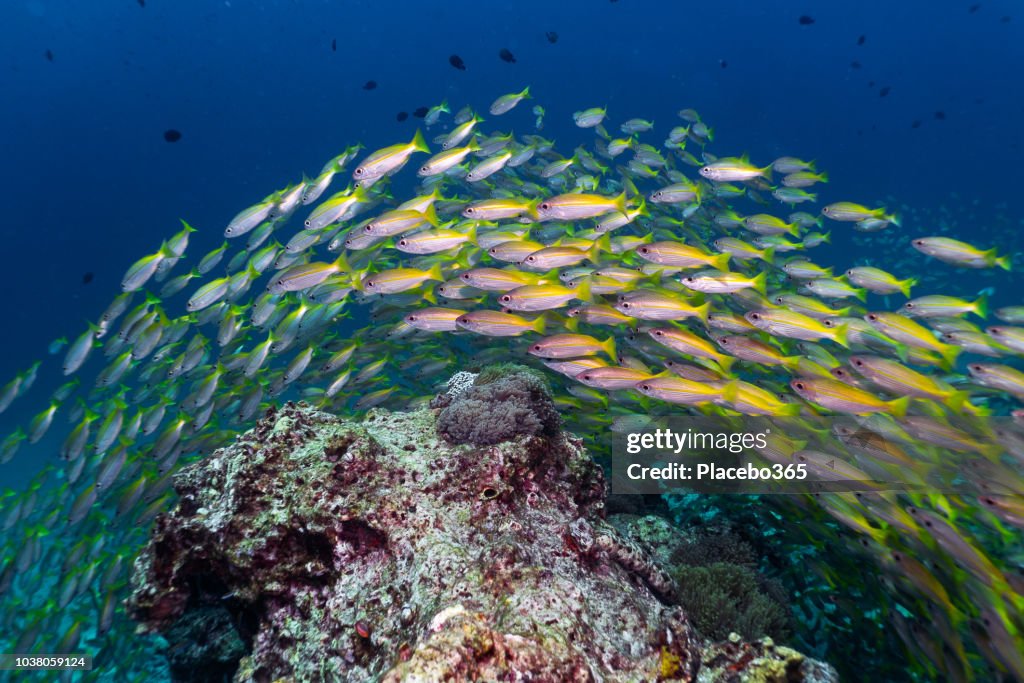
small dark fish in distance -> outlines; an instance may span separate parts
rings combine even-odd
[[[90,271],[83,274],[82,279],[82,285],[86,285],[92,282],[94,278],[94,273]]]
[[[970,6],[968,10],[969,13],[976,13],[981,7],[981,3],[975,3]]]
[[[331,48],[333,52],[337,52],[337,42],[336,38],[331,40]]]
[[[934,118],[937,120],[944,120],[946,119],[946,115],[944,111],[940,110],[939,110],[934,113]]]
[[[142,8],[145,8],[145,0],[137,0],[138,5]]]
[[[725,59],[720,59],[719,62],[720,67],[724,69],[728,67],[728,63]]]
[[[922,120],[914,120],[911,125],[911,127],[915,129],[919,128],[922,124]]]
[[[798,21],[800,25],[811,25],[815,23],[815,19],[808,15],[803,15],[799,17]]]
[[[455,68],[461,71],[466,71],[466,66],[463,60],[459,55],[454,54],[449,57],[449,63]]]
[[[413,116],[417,118],[424,118],[429,112],[429,107],[422,106],[413,111]]]
[[[557,32],[549,31],[544,34],[546,38],[549,43],[554,44],[558,42],[559,36]]]
[[[499,52],[499,58],[503,61],[507,63],[516,63],[517,60],[512,52],[506,48],[502,48]]]
[[[376,89],[378,85],[376,81],[372,80],[368,80],[361,88],[368,91]]]
[[[1002,17],[1001,16],[1000,23],[1010,23],[1012,19],[1013,18],[1009,15],[1006,15]]]
[[[889,94],[891,90],[891,86],[884,86],[880,89],[879,94],[880,97],[885,97]]]
[[[408,119],[410,117],[409,116],[408,112],[402,111],[396,115],[396,119],[398,122],[402,122]]]
[[[165,141],[172,143],[179,141],[182,137],[182,133],[175,129],[166,129],[163,134]]]
[[[862,65],[859,61],[855,60],[850,63],[850,67],[854,69],[859,69],[863,66]]]
[[[875,80],[874,82],[873,80],[868,82],[868,87],[874,87],[875,85]]]
[[[51,62],[55,61],[54,60],[54,55],[52,51],[53,50],[47,49],[44,54],[45,54],[46,59]]]
[[[864,45],[866,40],[866,35],[861,34],[863,35],[860,35],[857,41],[857,45],[860,46]]]

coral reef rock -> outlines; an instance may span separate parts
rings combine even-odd
[[[676,586],[643,546],[604,520],[605,481],[578,439],[568,434],[524,435],[490,446],[453,445],[437,435],[437,408],[397,414],[374,409],[360,423],[346,420],[292,402],[269,414],[233,444],[182,470],[174,479],[180,502],[172,512],[158,517],[149,545],[136,561],[129,610],[144,632],[156,632],[168,639],[172,674],[179,680],[290,681],[659,681],[833,681],[831,668],[765,641],[712,643],[702,640],[676,602]],[[192,635],[201,642],[181,643]]]

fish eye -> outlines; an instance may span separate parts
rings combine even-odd
[[[802,382],[797,382],[793,385],[795,389],[801,390],[805,389],[805,384]]]
[[[650,385],[645,383],[641,385],[641,389],[645,391],[647,391],[651,389]]]
[[[467,282],[471,279],[469,273],[464,273],[459,276],[459,278]]]
[[[750,313],[750,318],[754,320],[760,320],[762,316],[758,313]]]
[[[779,296],[774,299],[774,300],[776,304],[780,304],[780,306],[783,302],[783,297],[781,296]]]
[[[368,233],[372,232],[373,229],[372,224],[367,224],[369,225],[364,226],[364,230],[367,234]]]
[[[408,245],[408,241],[407,239],[403,239],[398,242],[399,247],[400,246],[406,246]]]
[[[913,303],[909,302],[908,301],[905,305],[905,308],[910,309],[914,308],[915,305]]]
[[[427,173],[430,170],[428,166],[424,166],[419,170],[423,173]]]
[[[539,344],[535,344],[534,346],[533,344],[532,350],[537,351],[541,351],[542,349],[541,345]]]
[[[660,336],[658,337],[664,336],[664,332],[661,330],[655,330],[655,336]]]
[[[731,343],[729,339],[725,337],[723,337],[718,339],[718,342],[723,345],[727,345]]]
[[[589,381],[592,377],[592,375],[588,374],[584,374],[582,377],[582,379]]]
[[[304,221],[304,225],[308,228],[309,227],[311,227],[311,221],[312,220],[308,219]]]
[[[531,255],[532,256],[528,256],[525,260],[529,262],[533,262],[536,260],[535,256]]]
[[[879,317],[875,314],[869,314],[866,318],[870,321],[876,321]]]
[[[859,359],[852,359],[851,362],[857,367],[862,367],[864,364],[863,360]]]
[[[500,300],[504,303],[509,303],[511,300],[511,296],[506,294],[502,296]]]
[[[372,288],[375,286],[375,282],[371,280],[372,281],[367,281],[366,286]]]
[[[550,203],[545,202],[540,204],[538,208],[542,210],[546,210],[550,209]]]
[[[467,214],[471,214],[475,213],[476,209],[472,207],[469,207],[465,209],[465,213]]]
[[[647,247],[640,247],[638,250],[639,252],[643,254],[647,254],[649,252],[649,248]]]
[[[631,304],[628,302],[622,302],[621,305],[621,307],[627,309],[631,307]]]
[[[362,176],[365,172],[365,170],[361,167],[355,168],[354,175],[358,176]]]

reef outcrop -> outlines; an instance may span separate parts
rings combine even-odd
[[[810,681],[835,681],[833,669],[765,639],[748,642],[736,637],[716,643],[701,638],[677,600],[678,585],[648,544],[605,518],[605,478],[576,437],[552,428],[538,385],[504,377],[498,387],[466,395],[481,405],[506,392],[521,402],[509,415],[530,426],[530,433],[488,445],[454,444],[437,425],[442,406],[398,414],[375,409],[358,421],[346,420],[293,402],[267,413],[252,430],[206,459],[183,468],[174,481],[180,501],[170,513],[158,517],[150,543],[136,562],[128,611],[144,630],[166,637],[170,671],[177,680],[304,681]],[[523,419],[525,406],[540,413],[542,420]]]

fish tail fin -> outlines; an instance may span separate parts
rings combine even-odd
[[[481,149],[475,131],[471,136],[470,140],[466,146],[467,150],[472,152]]]
[[[531,329],[539,334],[544,334],[547,328],[548,318],[546,315],[540,315],[532,321]]]
[[[963,411],[963,407],[970,395],[968,391],[954,391],[944,398],[944,402],[953,412],[960,413]]]
[[[526,86],[519,94],[521,98],[525,99],[529,99],[531,98],[530,91],[530,87]]]
[[[429,287],[424,290],[423,295],[423,299],[433,305],[437,305],[437,298],[436,293],[434,289]]]
[[[770,265],[774,265],[776,251],[776,247],[768,247],[762,251],[761,256],[762,260]]]
[[[430,225],[436,228],[439,224],[439,220],[433,203],[431,203],[422,213],[423,216]]]
[[[994,264],[998,266],[1004,270],[1009,271],[1012,269],[1011,259],[1009,255],[994,258]]]
[[[564,321],[564,327],[569,331],[573,333],[578,333],[579,329],[579,317],[567,316]]]
[[[183,226],[183,229],[188,233],[196,232],[196,229],[193,227],[183,219],[179,219]]]
[[[845,348],[849,348],[848,336],[848,324],[844,323],[834,328],[834,332],[832,337],[834,341]]]
[[[410,144],[415,150],[426,153],[430,153],[430,150],[425,140],[421,130],[418,128]]]
[[[442,270],[441,262],[437,262],[430,268],[427,274],[427,280],[442,281],[445,279]]]
[[[780,416],[791,417],[795,417],[799,415],[801,411],[801,406],[797,403],[784,403],[779,409],[776,414]]]
[[[625,189],[614,199],[614,203],[616,210],[624,215],[628,214],[627,198],[627,194]]]
[[[866,302],[867,294],[867,288],[854,288],[854,293],[856,298],[863,303]]]
[[[616,351],[616,344],[614,336],[611,336],[601,344],[601,347],[611,360],[615,362],[617,358]]]
[[[767,297],[766,285],[767,281],[767,271],[762,271],[752,279],[752,288],[762,296]]]
[[[697,317],[700,318],[704,325],[707,326],[708,324],[708,318],[710,311],[710,302],[706,302],[700,306],[696,307],[695,310]]]
[[[715,358],[716,361],[722,373],[726,375],[737,360],[735,357],[722,354]]]
[[[731,255],[729,252],[724,252],[713,257],[710,264],[715,268],[722,271],[728,271],[728,265]]]
[[[623,182],[624,192],[628,192],[629,195],[632,196],[642,195],[632,179],[628,177],[624,177]]]
[[[902,227],[902,216],[898,212],[894,212],[889,215],[884,215],[884,211],[882,217],[890,222],[894,225],[898,227]]]
[[[603,252],[610,253],[611,251],[610,236],[606,233],[594,241],[587,253],[589,260],[595,264],[600,263],[600,254]]]
[[[454,259],[454,264],[461,270],[468,270],[472,268],[473,264],[471,258],[473,250],[466,248],[464,248],[459,250]]]
[[[771,182],[772,178],[773,169],[771,163],[767,166],[759,169],[761,177],[765,178],[767,181]],[[710,135],[708,140],[711,140]]]
[[[584,301],[592,301],[592,281],[590,277],[584,277],[574,289],[575,298]]]
[[[818,176],[818,180],[823,183],[828,183],[829,181],[829,176],[827,172],[821,172]]]
[[[893,416],[900,417],[905,417],[910,401],[910,396],[903,396],[889,402],[888,405]]]
[[[800,237],[800,225],[795,222],[787,225],[786,228],[786,232],[798,238]]]
[[[731,404],[735,403],[739,391],[738,380],[733,380],[724,384],[722,392],[722,399]]]
[[[908,278],[897,283],[900,291],[905,297],[910,298],[910,292],[912,287],[918,285],[918,280],[915,278]]]
[[[978,298],[973,305],[975,314],[982,318],[987,318],[988,314],[988,299],[987,295],[983,294],[978,297]]]
[[[479,223],[474,222],[474,224],[464,233],[467,238],[467,242],[476,245],[477,241],[477,235],[478,231]]]
[[[954,368],[958,356],[962,349],[958,346],[947,344],[940,350],[940,354],[943,360],[942,367],[948,371],[950,371]]]
[[[332,264],[337,267],[340,272],[351,272],[352,268],[346,257],[344,250],[338,256]]]
[[[535,220],[539,220],[539,215],[537,211],[537,208],[544,198],[537,198],[528,202],[524,212],[526,214]]]

